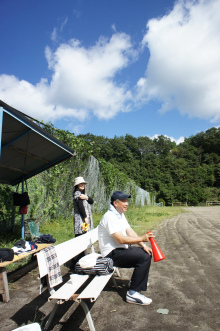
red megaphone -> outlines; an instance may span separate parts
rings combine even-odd
[[[164,255],[157,244],[154,238],[149,238],[151,245],[153,253],[154,261],[155,262],[161,261],[161,260],[165,259],[165,256]],[[146,233],[151,234],[153,233],[150,231]]]

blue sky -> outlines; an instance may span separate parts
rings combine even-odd
[[[0,10],[1,14],[0,27],[1,50],[0,55],[0,99],[17,109],[39,120],[54,122],[55,127],[79,134],[89,133],[110,137],[127,135],[155,137],[157,135],[165,135],[178,142],[190,136],[220,124],[220,0],[179,1],[163,0],[12,0],[5,1],[0,0]]]

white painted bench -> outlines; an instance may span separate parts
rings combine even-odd
[[[56,290],[48,287],[50,294],[49,301],[54,301],[55,303],[54,307],[50,314],[49,318],[44,326],[47,331],[54,317],[59,304],[61,304],[66,301],[73,300],[79,303],[82,307],[84,311],[91,331],[95,331],[95,329],[91,315],[88,307],[85,301],[89,299],[92,303],[96,300],[111,277],[113,281],[115,286],[117,287],[114,277],[112,277],[114,273],[108,275],[94,276],[74,274],[73,279],[69,280]],[[62,243],[55,246],[57,256],[60,266],[62,265],[76,256],[80,253],[91,247],[93,252],[94,250],[92,245],[98,240],[98,228],[97,228],[85,234],[72,239]],[[45,259],[43,250],[36,254],[38,263],[40,278],[47,276],[48,273]],[[91,280],[82,292],[80,293],[77,292],[80,288],[87,280]],[[120,273],[116,267],[116,272],[120,278]]]

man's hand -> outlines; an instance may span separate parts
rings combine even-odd
[[[147,244],[144,248],[143,246],[143,250],[150,255],[152,255],[152,248],[147,246]]]
[[[148,242],[150,238],[153,238],[154,237],[152,233],[147,233],[142,236],[142,241],[144,242]]]

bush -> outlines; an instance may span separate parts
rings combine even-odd
[[[162,201],[164,207],[165,205],[165,200],[161,198],[160,197],[159,202],[160,204]]]

